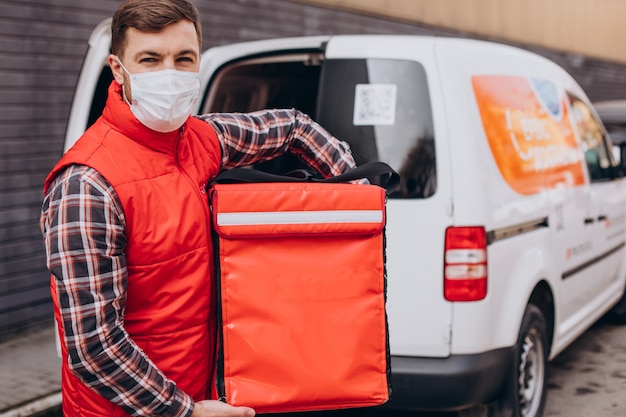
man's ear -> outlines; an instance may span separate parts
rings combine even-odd
[[[120,85],[124,85],[124,72],[116,55],[110,54],[108,57],[108,63],[112,72],[114,78],[116,82]]]

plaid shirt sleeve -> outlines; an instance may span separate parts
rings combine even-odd
[[[222,167],[229,168],[269,160],[286,152],[290,152],[298,156],[325,177],[336,176],[356,166],[348,145],[334,137],[306,114],[294,109],[283,110],[266,110],[250,113],[216,113],[200,116],[200,119],[207,121],[218,133],[222,150]]]
[[[124,251],[126,242],[124,217],[121,205],[113,189],[99,173],[91,168],[73,165],[68,168],[55,180],[44,200],[40,223],[47,255],[47,265],[56,281],[58,299],[69,356],[68,361],[71,369],[85,384],[132,415],[189,416],[193,410],[193,400],[163,375],[126,333],[123,318],[126,296],[127,274]]]

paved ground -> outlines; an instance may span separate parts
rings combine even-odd
[[[551,362],[547,405],[544,417],[603,417],[626,416],[626,326],[613,325],[605,321],[600,321]]]
[[[51,407],[56,403],[60,403],[60,360],[57,356],[53,326],[49,325],[5,340],[0,340],[0,417],[15,417],[30,416],[40,411]]]
[[[615,326],[601,320],[551,363],[548,399],[544,417],[610,417],[626,415],[626,326]],[[0,417],[61,417],[58,407],[60,403],[60,364],[56,352],[53,327],[49,326],[6,340],[0,340]],[[364,413],[369,417],[450,417],[452,413],[387,413]],[[40,411],[54,409],[43,415]]]

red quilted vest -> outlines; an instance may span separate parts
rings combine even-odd
[[[121,98],[119,85],[113,81],[103,115],[64,156],[48,175],[45,184],[45,192],[57,174],[70,164],[88,165],[101,173],[114,188],[122,204],[126,221],[127,246],[125,250],[128,274],[127,297],[123,324],[128,333],[165,375],[196,400],[209,399],[214,374],[215,314],[209,212],[205,189],[207,182],[217,174],[220,168],[221,151],[215,131],[206,123],[194,118],[189,118],[182,130],[170,133],[158,133],[145,128],[132,114]],[[62,346],[63,365],[62,376],[64,415],[69,416],[126,416],[122,409],[87,388],[68,368],[66,347]],[[57,322],[61,323],[52,279],[54,306]]]

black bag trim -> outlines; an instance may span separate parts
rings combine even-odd
[[[380,177],[380,186],[386,190],[388,196],[398,188],[400,181],[400,177],[395,170],[385,163],[380,161],[374,161],[356,167],[339,175],[327,178],[318,178],[315,173],[304,170],[296,170],[284,175],[274,174],[245,167],[240,167],[221,171],[213,181],[213,183],[227,184],[234,183],[289,182],[311,182],[334,183],[348,182],[371,177]]]

